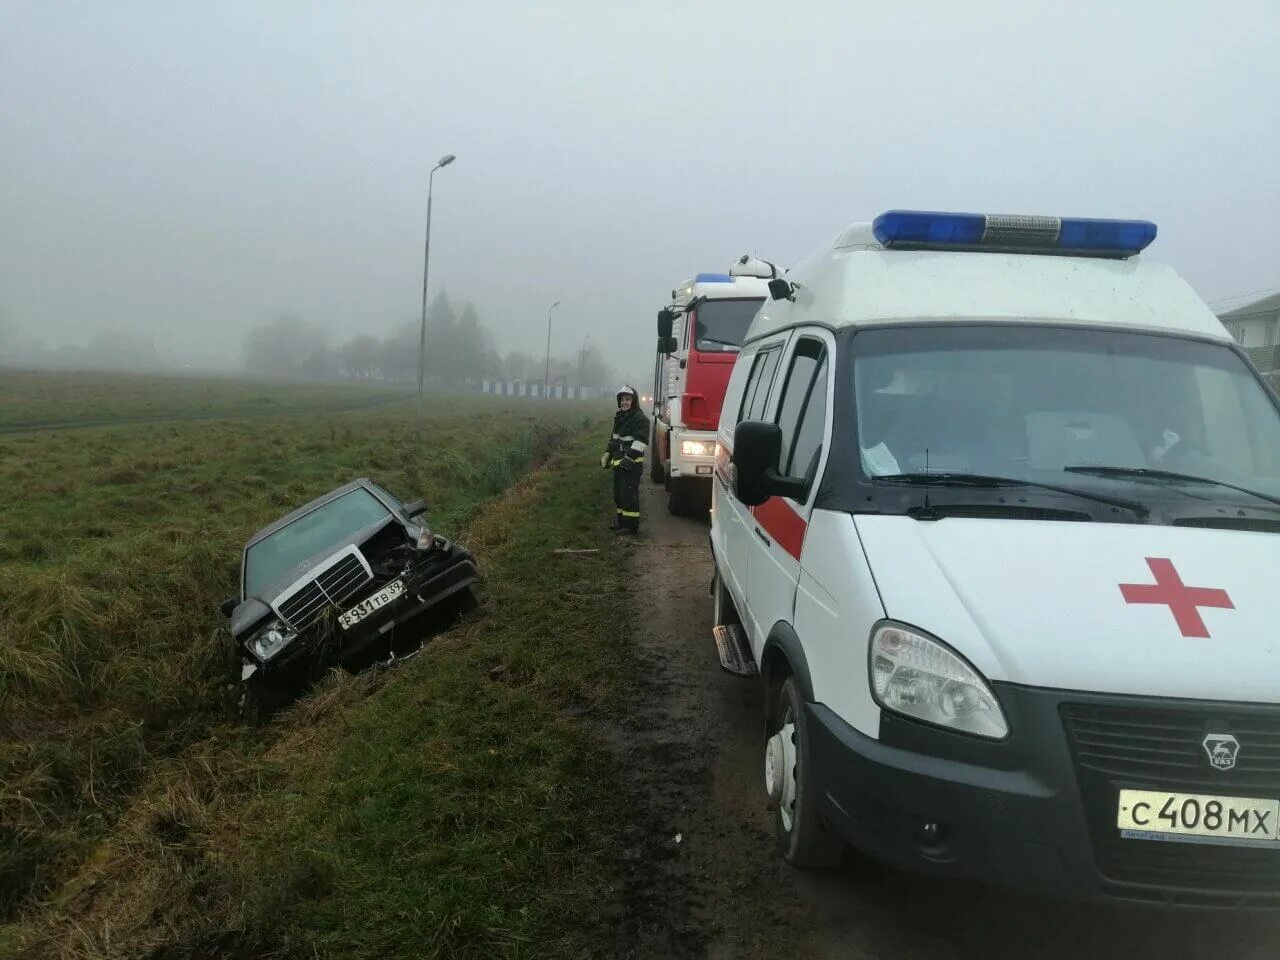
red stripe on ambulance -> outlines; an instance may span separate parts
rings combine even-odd
[[[807,523],[784,498],[775,496],[750,510],[756,521],[777,544],[795,559],[799,561],[807,527]]]

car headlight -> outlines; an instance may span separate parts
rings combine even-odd
[[[419,531],[416,542],[417,550],[424,551],[434,549],[435,545],[435,536],[433,531],[430,527],[422,526]]]
[[[275,656],[296,638],[296,634],[286,630],[279,623],[273,623],[253,636],[250,640],[248,645],[251,651],[262,661],[267,661]]]
[[[1008,733],[1008,725],[1001,708],[986,682],[977,671],[939,641],[921,632],[893,623],[881,623],[873,630],[870,647],[871,686],[875,700],[885,709],[936,725],[991,739],[1003,739]]]
[[[681,451],[683,455],[690,456],[713,456],[716,452],[716,443],[693,440],[681,440]]]

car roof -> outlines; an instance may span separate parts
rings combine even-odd
[[[357,479],[333,490],[307,503],[256,532],[245,545],[246,549],[321,506],[357,489],[362,488],[372,491],[373,481],[366,477]]]
[[[766,300],[747,333],[747,342],[802,322],[835,327],[921,322],[1026,321],[1139,328],[1230,342],[1230,336],[1211,310],[1170,267],[1135,256],[1124,260],[1092,257],[935,250],[887,250],[878,243],[868,223],[847,229],[834,243],[798,265],[785,277],[797,285],[794,302]]]

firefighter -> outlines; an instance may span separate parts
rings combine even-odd
[[[612,436],[601,460],[602,467],[613,470],[613,486],[616,511],[615,532],[626,534],[639,533],[639,487],[649,434],[649,422],[639,408],[639,398],[635,389],[624,384],[616,393],[618,411],[615,415]]]

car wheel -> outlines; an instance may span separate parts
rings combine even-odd
[[[469,587],[457,593],[453,599],[454,608],[459,615],[472,612],[478,608],[479,602],[474,592],[473,588]]]
[[[807,718],[800,686],[794,677],[788,677],[778,694],[765,752],[765,778],[770,807],[774,810],[777,843],[786,861],[803,868],[829,867],[839,863],[844,853],[843,843],[824,828],[818,810],[818,792],[813,771]]]
[[[259,682],[250,681],[243,685],[239,706],[242,719],[251,726],[258,726],[269,720],[271,716],[288,698],[283,692]]]
[[[740,624],[741,620],[731,596],[718,569],[714,572],[712,589],[713,597],[713,626],[723,625]]]

